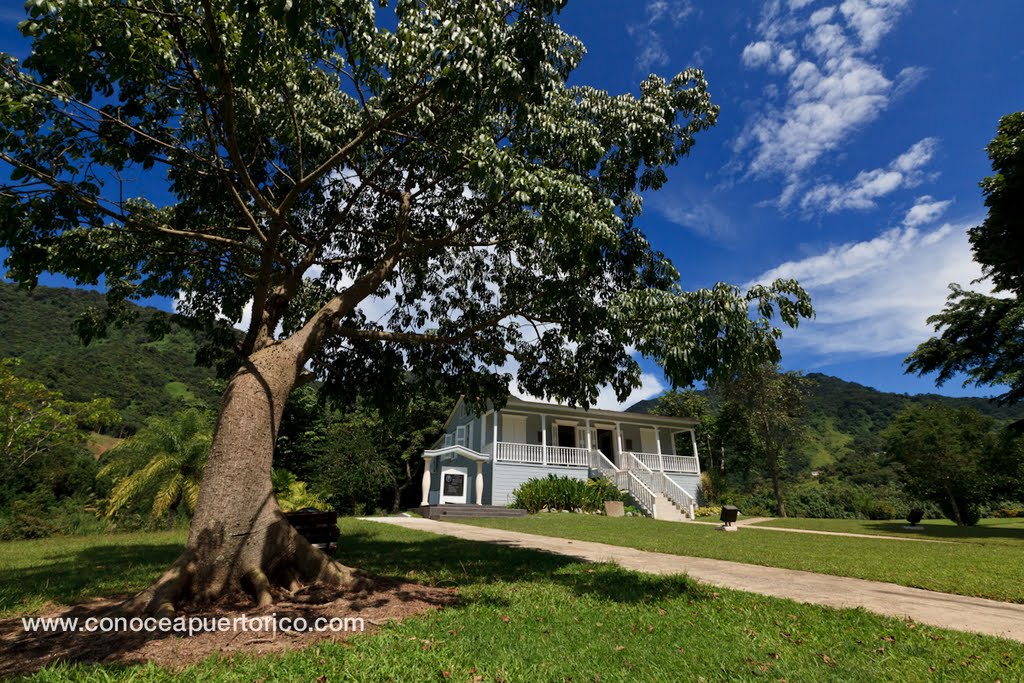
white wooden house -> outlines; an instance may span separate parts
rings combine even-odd
[[[446,422],[444,437],[423,454],[425,464],[422,485],[422,506],[465,504],[505,506],[513,502],[512,492],[526,480],[554,474],[578,478],[605,477],[630,494],[647,514],[662,519],[681,519],[684,515],[692,519],[700,480],[700,467],[694,435],[696,419],[573,407],[510,398],[501,411],[489,410],[478,416],[461,398]]]

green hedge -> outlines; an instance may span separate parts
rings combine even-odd
[[[531,479],[523,483],[513,493],[515,507],[524,509],[533,514],[544,510],[596,512],[603,511],[603,503],[610,500],[615,501],[622,500],[622,494],[607,480],[594,478],[586,481],[570,477],[551,474],[544,478]]]
[[[786,485],[784,493],[787,515],[792,517],[842,519],[903,520],[911,508],[922,508],[927,519],[942,518],[942,513],[935,504],[918,500],[895,488],[886,486],[872,487],[831,480],[819,481],[813,480]],[[720,502],[736,505],[745,516],[777,516],[778,512],[774,495],[766,483],[751,492],[720,495]]]

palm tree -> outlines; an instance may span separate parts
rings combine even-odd
[[[168,530],[173,528],[178,510],[183,504],[188,511],[193,511],[198,498],[199,486],[211,443],[212,427],[210,416],[205,412],[191,408],[168,418],[155,417],[148,420],[145,427],[124,442],[108,452],[109,462],[100,469],[98,476],[111,476],[114,484],[107,506],[106,515],[109,519],[128,504],[136,503],[151,506],[151,515],[158,519],[168,515]]]

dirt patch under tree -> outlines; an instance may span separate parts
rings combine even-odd
[[[259,655],[303,648],[320,641],[340,641],[352,636],[354,632],[297,632],[213,631],[192,635],[173,633],[29,632],[24,629],[22,617],[0,620],[0,678],[32,672],[61,661],[71,663],[107,663],[130,664],[151,661],[160,666],[178,669],[213,654],[228,656],[235,654]],[[366,634],[375,631],[386,622],[402,619],[453,604],[456,599],[456,590],[376,578],[370,588],[358,592],[326,593],[313,589],[282,597],[273,605],[258,609],[250,603],[215,605],[200,612],[185,613],[180,616],[205,618],[207,622],[222,617],[233,619],[243,615],[252,618],[275,614],[278,619],[303,617],[310,625],[318,618],[362,618]],[[109,598],[52,610],[30,616],[78,618],[80,624],[90,617],[100,618],[119,615],[122,599]]]

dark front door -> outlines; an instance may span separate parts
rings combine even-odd
[[[612,430],[596,429],[597,439],[597,444],[598,448],[611,462],[615,462],[613,442],[613,434]]]

